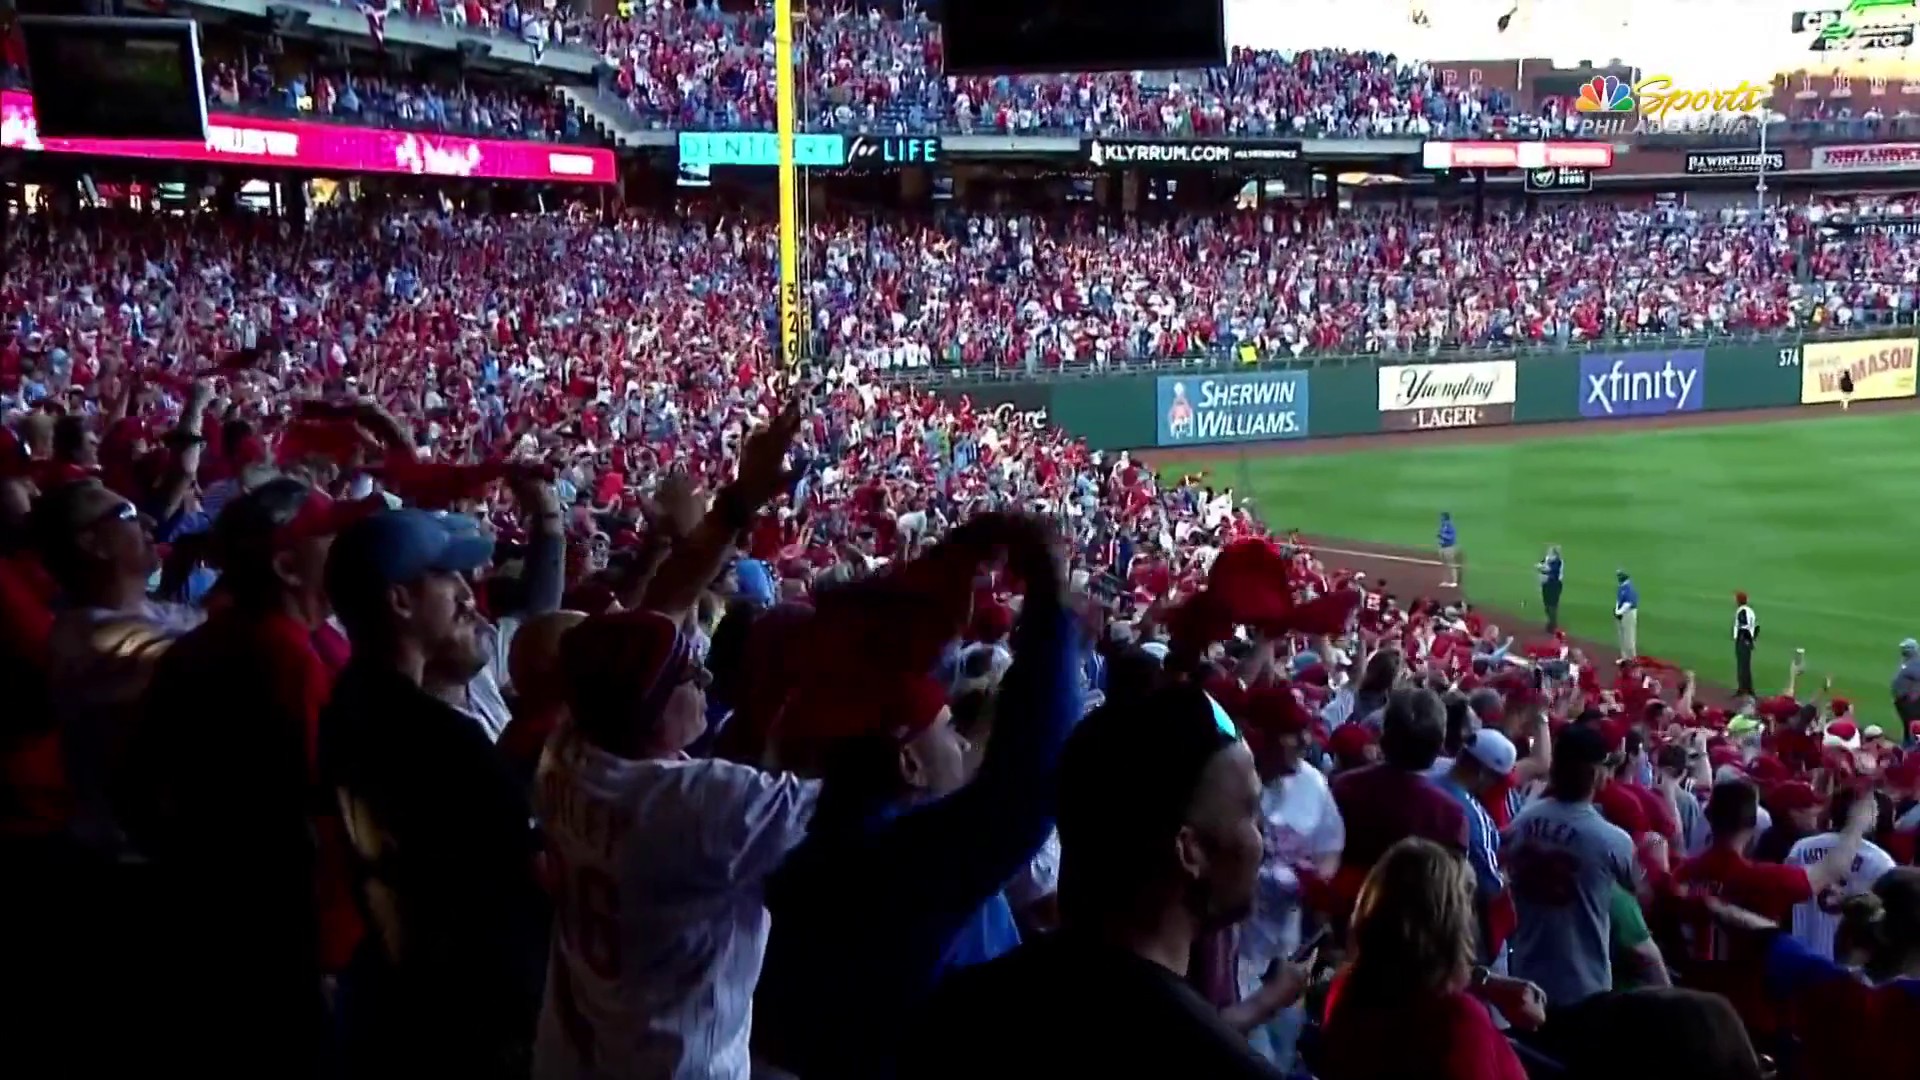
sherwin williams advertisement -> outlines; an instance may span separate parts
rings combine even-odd
[[[1309,433],[1309,375],[1304,372],[1258,372],[1242,374],[1161,376],[1157,381],[1157,444],[1161,447],[1305,438]]]

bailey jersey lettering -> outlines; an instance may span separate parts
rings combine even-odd
[[[1863,841],[1846,878],[1840,884],[1824,889],[1811,900],[1795,905],[1792,912],[1792,936],[1809,950],[1828,959],[1833,959],[1835,936],[1840,920],[1840,906],[1847,897],[1869,893],[1880,877],[1895,867],[1895,862],[1886,851],[1869,841]],[[1801,839],[1793,845],[1785,859],[1785,865],[1809,868],[1823,861],[1839,843],[1839,834],[1829,832]]]
[[[753,991],[760,973],[770,924],[763,893],[766,878],[805,836],[819,787],[812,782],[719,760],[630,760],[606,753],[563,727],[546,748],[537,777],[535,805],[548,846],[548,872],[555,910],[547,991],[536,1038],[533,1075],[538,1080],[590,1080],[643,1077],[653,1080],[748,1080]]]

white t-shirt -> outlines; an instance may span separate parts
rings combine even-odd
[[[805,835],[819,791],[817,783],[724,761],[700,759],[634,761],[607,754],[563,727],[544,752],[536,784],[535,807],[548,842],[556,899],[548,985],[536,1038],[533,1075],[540,1080],[647,1077],[656,1080],[747,1080],[752,1004],[770,926],[763,893],[766,879]]]
[[[1840,885],[1830,887],[1811,900],[1795,905],[1792,915],[1792,937],[1812,951],[1829,959],[1833,959],[1835,935],[1840,921],[1839,904],[1847,897],[1868,893],[1880,877],[1895,867],[1893,857],[1870,841],[1863,841],[1846,878]],[[1824,860],[1839,843],[1839,834],[1828,832],[1798,840],[1790,850],[1785,860],[1787,866],[1811,867]]]
[[[1265,852],[1256,887],[1255,911],[1241,927],[1238,971],[1241,993],[1251,993],[1273,960],[1289,955],[1300,943],[1299,881],[1293,867],[1342,852],[1345,841],[1344,824],[1325,777],[1317,770],[1302,763],[1295,771],[1268,784],[1262,792],[1262,817]]]

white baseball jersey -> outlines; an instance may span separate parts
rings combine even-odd
[[[555,910],[547,989],[536,1038],[533,1075],[540,1080],[643,1078],[650,1080],[747,1080],[753,996],[771,923],[762,895],[766,878],[804,837],[819,790],[814,782],[719,760],[630,760],[610,755],[564,729],[548,745],[539,768],[535,804],[547,844]]]
[[[1840,904],[1846,897],[1868,893],[1880,877],[1895,867],[1895,862],[1889,854],[1870,841],[1863,841],[1846,878],[1840,885],[1827,888],[1811,900],[1795,905],[1792,916],[1792,936],[1811,951],[1829,959],[1833,959],[1835,935],[1840,921]],[[1810,867],[1822,861],[1839,843],[1839,834],[1828,832],[1805,838],[1795,843],[1784,861],[1787,866]]]

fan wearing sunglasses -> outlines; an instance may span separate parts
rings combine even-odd
[[[113,795],[109,784],[156,663],[173,641],[203,621],[196,608],[150,599],[147,588],[161,564],[146,520],[128,500],[92,479],[61,485],[43,494],[34,508],[31,527],[45,568],[58,586],[60,605],[50,640],[50,686],[74,808],[70,829],[83,844],[105,854],[117,853],[126,842],[112,811]]]

